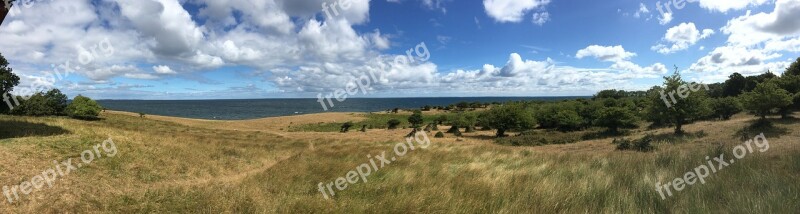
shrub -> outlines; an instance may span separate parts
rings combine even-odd
[[[634,140],[633,141],[626,139],[614,139],[613,144],[617,144],[617,149],[622,151],[626,150],[630,150],[642,152],[647,152],[654,151],[655,147],[651,144],[654,142],[654,135],[649,134],[644,137],[640,139]]]
[[[387,122],[388,128],[389,129],[397,129],[397,128],[401,123],[401,121],[397,119],[392,119]]]
[[[520,146],[537,146],[557,144],[565,144],[574,143],[581,140],[581,136],[573,133],[567,133],[556,131],[546,131],[534,130],[532,131],[525,131],[516,136],[503,138],[499,138],[494,142],[501,145]]]
[[[601,127],[606,127],[610,133],[618,133],[620,128],[632,128],[636,127],[637,119],[633,113],[629,110],[624,108],[616,107],[609,108],[605,108],[601,110],[594,124]]]
[[[742,111],[743,108],[741,103],[739,102],[737,98],[733,97],[726,97],[724,98],[719,98],[711,100],[711,105],[713,113],[712,116],[717,119],[728,120],[734,115]]]
[[[407,119],[410,124],[411,124],[412,128],[419,128],[424,121],[422,116],[422,112],[418,110],[417,110]]]
[[[792,98],[786,90],[780,88],[775,84],[771,82],[765,82],[763,83],[759,83],[753,91],[742,94],[741,98],[745,108],[752,111],[763,120],[775,109],[776,109],[788,106],[792,104]]]
[[[459,129],[457,127],[454,132],[452,132],[455,136],[459,137],[463,136]]]
[[[456,125],[452,126],[451,127],[446,133],[454,133],[459,132],[459,130],[458,126],[454,126]]]
[[[362,125],[362,127],[360,131],[362,132],[366,132],[367,130],[367,125]]]
[[[102,108],[97,102],[87,97],[79,95],[66,107],[66,114],[72,118],[83,119],[96,119],[99,115]]]
[[[434,137],[437,138],[444,138],[444,133],[443,133],[440,131],[436,133]]]
[[[341,133],[345,133],[348,132],[351,127],[355,125],[351,122],[347,122],[343,124],[342,125],[340,131]]]

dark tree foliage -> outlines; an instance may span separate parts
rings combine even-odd
[[[57,89],[53,89],[45,93],[39,92],[34,94],[27,99],[17,98],[20,100],[21,104],[13,109],[11,113],[16,115],[35,116],[53,116],[64,115],[67,104],[67,97]]]
[[[401,121],[397,119],[392,119],[387,122],[388,129],[396,129],[401,123]]]
[[[13,68],[8,67],[9,63],[0,53],[0,96],[4,96],[1,98],[4,99],[4,104],[0,105],[0,113],[9,113],[10,108],[8,103],[15,104],[11,100],[13,95],[9,93],[14,89],[12,88],[19,84],[20,78],[13,73]]]
[[[424,121],[423,122],[422,112],[418,110],[417,110],[407,119],[410,124],[411,124],[412,128],[416,129],[419,128]]]
[[[745,77],[738,73],[734,73],[729,76],[729,79],[725,81],[723,86],[722,93],[722,97],[738,96],[739,95],[744,92],[746,86],[748,82],[748,81]]]
[[[741,98],[745,108],[753,112],[764,121],[768,115],[772,113],[772,111],[792,104],[792,97],[786,90],[782,89],[776,84],[772,82],[765,82],[758,85],[753,91],[742,94]]]
[[[798,76],[800,76],[800,57],[798,57],[796,61],[792,63],[788,69],[784,72],[784,74]]]

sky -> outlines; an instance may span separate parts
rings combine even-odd
[[[80,94],[97,99],[143,99],[166,100],[191,99],[312,98],[349,90],[352,97],[459,97],[482,96],[586,96],[605,89],[645,90],[659,83],[676,69],[688,80],[706,83],[720,82],[736,71],[748,77],[770,71],[780,75],[800,54],[800,0],[722,0],[650,1],[625,0],[607,1],[579,0],[21,0],[0,26],[0,51],[22,81],[13,92],[22,95],[57,87],[70,97]]]

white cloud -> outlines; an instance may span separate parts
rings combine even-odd
[[[699,40],[707,38],[715,33],[713,29],[705,29],[701,31],[697,29],[694,23],[688,22],[690,23],[682,23],[667,30],[667,32],[661,40],[667,44],[658,44],[650,48],[653,50],[663,54],[669,54],[688,49],[691,46],[696,44]]]
[[[707,73],[707,75],[724,76],[734,72],[750,75],[759,74],[767,71],[782,72],[790,65],[790,60],[779,60],[785,52],[800,52],[800,2],[793,0],[777,0],[773,12],[753,14],[749,12],[745,15],[734,18],[728,22],[726,26],[722,28],[722,32],[729,35],[726,45],[716,48],[706,56],[702,57],[690,67],[691,71]]]
[[[547,22],[550,21],[550,14],[547,12],[543,12],[539,13],[534,13],[532,16],[532,22],[537,25],[541,26]]]
[[[523,20],[525,14],[530,11],[543,8],[550,3],[550,0],[484,0],[483,3],[486,13],[498,22],[519,22]]]
[[[161,74],[175,74],[177,73],[168,66],[164,65],[160,65],[158,66],[153,66],[153,69],[156,73]]]
[[[700,7],[710,10],[724,13],[733,10],[738,10],[743,9],[749,6],[757,6],[770,2],[767,0],[698,0]]]
[[[631,75],[638,78],[652,77],[658,74],[662,74],[667,71],[666,66],[660,63],[656,63],[650,66],[644,67],[638,65],[630,61],[631,58],[638,54],[626,51],[621,45],[615,46],[606,46],[592,45],[580,50],[576,53],[576,58],[581,59],[587,57],[593,57],[602,61],[613,62],[610,68],[619,71],[627,71]]]
[[[722,30],[725,33],[730,35],[728,42],[733,44],[746,46],[760,43],[771,40],[781,40],[800,36],[800,1],[792,0],[777,0],[775,8],[771,13],[764,13],[752,14],[749,12],[745,15],[730,20]]]
[[[636,56],[636,54],[631,52],[627,52],[622,46],[606,46],[592,45],[580,50],[576,53],[576,58],[581,59],[585,57],[594,57],[600,60],[605,61],[616,62],[626,60],[632,57]]]

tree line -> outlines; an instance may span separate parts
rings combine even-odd
[[[46,92],[36,92],[29,96],[15,96],[11,94],[14,88],[19,85],[20,78],[13,73],[13,69],[9,65],[8,61],[0,53],[0,94],[2,94],[4,104],[0,105],[0,114],[5,114],[27,116],[68,116],[79,119],[96,119],[103,108],[95,101],[87,97],[78,95],[69,103],[67,96],[57,89],[52,89]]]
[[[493,104],[487,111],[453,113],[436,120],[436,124],[448,123],[456,129],[462,128],[469,132],[479,125],[485,130],[496,130],[496,137],[505,137],[509,131],[524,131],[534,129],[547,129],[565,132],[582,130],[592,127],[605,127],[608,133],[617,134],[625,129],[636,128],[644,121],[649,122],[651,127],[674,127],[674,134],[684,134],[682,126],[703,120],[728,120],[735,114],[745,111],[759,117],[758,123],[769,124],[766,116],[777,115],[787,119],[794,112],[800,110],[800,57],[780,76],[768,72],[760,75],[745,77],[738,73],[731,74],[727,80],[721,83],[702,85],[701,90],[689,91],[689,87],[700,86],[701,83],[685,81],[677,70],[672,75],[664,77],[663,85],[655,86],[646,91],[605,90],[588,99],[578,99],[553,102],[539,101],[518,101],[499,104]],[[669,99],[665,99],[665,93],[676,91],[683,96]],[[469,107],[463,104],[455,107]],[[414,117],[421,112],[415,112]]]

